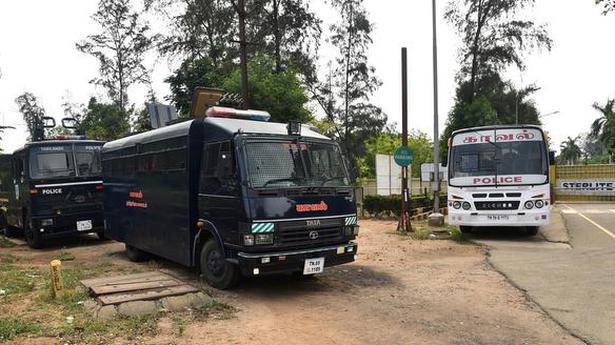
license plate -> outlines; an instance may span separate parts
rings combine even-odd
[[[321,273],[324,271],[324,257],[322,258],[316,258],[306,259],[304,265],[304,269],[303,274],[306,275]]]
[[[93,228],[91,220],[84,220],[82,221],[78,221],[76,222],[76,226],[78,231],[87,231],[92,229]]]
[[[502,221],[506,220],[506,221],[510,220],[510,216],[506,215],[487,215],[487,219],[490,220],[498,221]]]

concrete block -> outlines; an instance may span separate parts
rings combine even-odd
[[[182,311],[192,306],[192,300],[190,295],[182,295],[180,296],[176,296],[166,297],[161,300],[161,306],[168,311],[173,312]]]
[[[108,306],[104,306],[100,307],[96,313],[96,317],[97,319],[106,320],[110,320],[116,317],[118,313],[115,306],[111,305],[106,305]]]
[[[140,316],[152,314],[156,313],[158,310],[157,305],[155,301],[132,301],[130,302],[123,303],[118,306],[118,313],[125,316]]]

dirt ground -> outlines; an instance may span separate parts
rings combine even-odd
[[[297,281],[285,276],[245,279],[238,289],[228,292],[208,290],[217,299],[236,308],[234,317],[192,322],[184,326],[180,333],[172,323],[171,315],[158,318],[155,335],[131,341],[116,337],[109,344],[143,343],[148,344],[423,344],[572,344],[581,343],[543,313],[537,305],[528,300],[523,292],[510,285],[505,278],[485,262],[486,249],[470,244],[459,244],[448,240],[418,241],[394,234],[395,222],[362,220],[359,240],[359,259],[354,263],[328,269],[322,275]],[[74,265],[84,261],[110,261],[115,265],[129,269],[131,265],[122,253],[123,244],[111,242],[102,243],[88,242],[86,246],[68,248],[75,259],[66,265]],[[30,265],[44,265],[57,255],[60,247],[34,252],[23,245],[11,248],[0,248],[1,252],[21,257]],[[56,339],[34,339],[16,338],[13,344],[54,344]],[[159,264],[186,273],[183,269],[163,262]]]

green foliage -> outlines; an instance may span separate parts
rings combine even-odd
[[[24,321],[21,317],[6,317],[2,316],[4,317],[0,317],[0,342],[9,341],[20,335],[25,334],[35,335],[39,333],[41,329],[39,325],[33,322],[28,322]]]
[[[593,137],[599,140],[609,153],[615,153],[615,99],[608,99],[604,106],[597,103],[593,103],[593,108],[600,113],[600,117],[595,120],[592,124],[590,134]]]
[[[99,76],[90,82],[102,86],[106,89],[110,99],[124,111],[128,103],[127,90],[130,85],[137,83],[146,83],[149,79],[148,72],[143,63],[144,56],[153,43],[153,38],[148,36],[149,27],[147,23],[141,23],[138,13],[134,13],[129,0],[99,0],[98,8],[92,17],[100,26],[102,30],[101,34],[88,35],[85,40],[77,43],[76,47],[79,51],[91,55],[99,61]]]
[[[259,56],[251,60],[248,66],[249,92],[251,96],[251,100],[250,104],[252,108],[268,110],[272,117],[271,121],[285,123],[291,120],[298,120],[304,122],[308,122],[313,118],[307,107],[308,98],[295,71],[291,69],[287,69],[281,72],[275,72],[274,67],[274,62],[270,59],[264,56]],[[224,82],[224,88],[226,91],[239,93],[241,88],[241,79],[239,69],[235,69]]]
[[[451,240],[452,240],[459,243],[464,243],[468,242],[468,240],[465,235],[458,227],[449,225],[449,232]]]
[[[24,92],[22,95],[18,96],[15,100],[26,124],[32,140],[40,140],[44,139],[45,133],[43,126],[43,118],[45,115],[45,110],[40,104],[38,98],[33,94],[29,92]]]
[[[376,173],[375,170],[375,158],[376,154],[381,154],[392,155],[395,149],[401,146],[402,141],[401,135],[396,133],[385,133],[368,138],[365,144],[366,154],[359,161],[359,168],[361,173],[361,177],[370,178],[374,178]],[[433,161],[433,154],[432,143],[426,133],[419,131],[412,131],[408,137],[408,145],[413,153],[414,161],[411,167],[411,176],[416,177],[420,177],[420,168],[421,164]]]
[[[560,164],[575,165],[582,155],[582,151],[577,143],[580,138],[579,136],[573,138],[569,136],[566,140],[561,143],[560,148],[560,154],[558,158],[559,165]]]
[[[394,215],[399,216],[401,212],[401,195],[384,196],[376,195],[367,195],[364,200],[364,209],[370,214],[377,217]],[[410,197],[410,210],[417,208],[428,208],[433,206],[433,201],[430,197],[421,196],[419,197]],[[446,205],[447,198],[445,195],[440,198],[441,205]]]
[[[87,112],[78,127],[78,131],[85,134],[88,139],[94,139],[98,140],[109,141],[121,138],[127,135],[130,131],[129,116],[121,107],[115,104],[109,104],[99,103],[95,98],[91,98],[88,104]]]
[[[186,59],[177,70],[169,77],[165,81],[169,83],[172,95],[170,99],[177,109],[180,116],[188,116],[190,111],[193,93],[196,87],[208,87],[219,88],[223,86],[225,76],[231,71],[227,71],[217,68],[212,60],[208,58],[201,58],[199,59]]]

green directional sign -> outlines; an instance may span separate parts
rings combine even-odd
[[[397,165],[404,167],[406,167],[413,163],[413,154],[410,148],[406,147],[407,146],[403,146],[398,148],[397,148],[394,153],[394,159]]]

